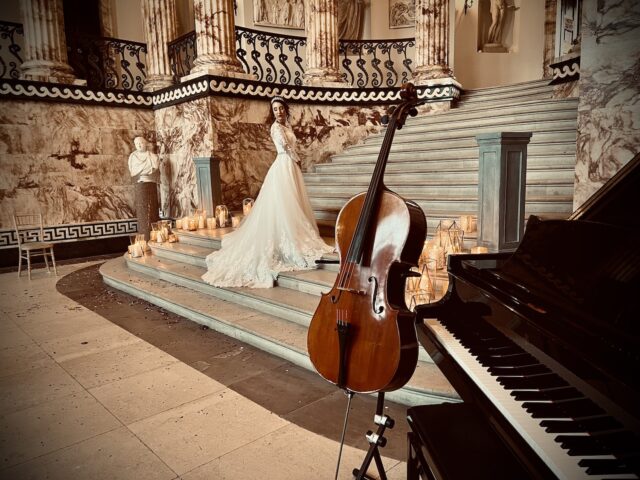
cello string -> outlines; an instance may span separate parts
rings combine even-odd
[[[345,414],[344,422],[341,437],[338,456],[335,475],[335,480],[339,479],[338,478],[341,459],[345,436],[348,420],[350,410],[350,406],[351,402],[354,393],[346,389],[346,393],[348,397],[347,408]]]

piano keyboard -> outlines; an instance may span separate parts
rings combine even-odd
[[[484,322],[465,322],[464,329],[460,328],[451,320],[426,319],[425,323],[442,345],[501,412],[558,478],[567,480],[586,479],[639,479],[630,464],[637,467],[639,447],[637,438],[593,402],[555,373],[492,326]]]

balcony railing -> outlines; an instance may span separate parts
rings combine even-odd
[[[142,91],[146,74],[146,44],[142,43],[106,37],[87,37],[76,37],[68,42],[68,52],[69,62],[78,78],[85,79],[89,87],[100,89],[111,89],[135,91]]]
[[[0,21],[0,78],[12,78],[17,79],[20,75],[19,67],[24,62],[20,54],[23,49],[23,45],[24,37],[22,25],[17,23]]]
[[[91,88],[142,91],[146,75],[146,44],[112,38],[88,37],[77,37],[68,40],[68,57],[77,77],[86,80]],[[360,88],[374,88],[397,87],[411,78],[415,41],[411,38],[394,40],[341,41],[339,47],[341,75],[347,84]],[[284,85],[302,85],[305,68],[306,38],[294,36],[275,34],[240,27],[236,27],[237,56],[245,71],[253,75],[259,81]],[[22,25],[9,22],[0,22],[0,78],[19,78],[23,37]],[[197,54],[195,32],[190,32],[169,43],[168,50],[171,67],[174,75],[178,78],[188,75],[192,68]]]

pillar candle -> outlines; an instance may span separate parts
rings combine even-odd
[[[479,254],[488,253],[488,248],[483,246],[475,246],[477,247],[472,247],[470,252],[473,254]]]

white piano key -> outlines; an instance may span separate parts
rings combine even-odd
[[[588,479],[639,479],[635,474],[603,475],[588,475],[585,468],[579,466],[578,462],[583,459],[608,458],[614,458],[609,455],[587,456],[571,456],[553,439],[559,434],[547,432],[539,425],[543,418],[533,419],[522,407],[522,402],[516,401],[504,387],[498,383],[495,377],[489,373],[487,368],[483,367],[471,353],[436,319],[429,319],[424,322],[433,332],[437,338],[461,367],[477,385],[481,387],[488,398],[503,414],[507,421],[511,424],[558,478],[567,480]]]

